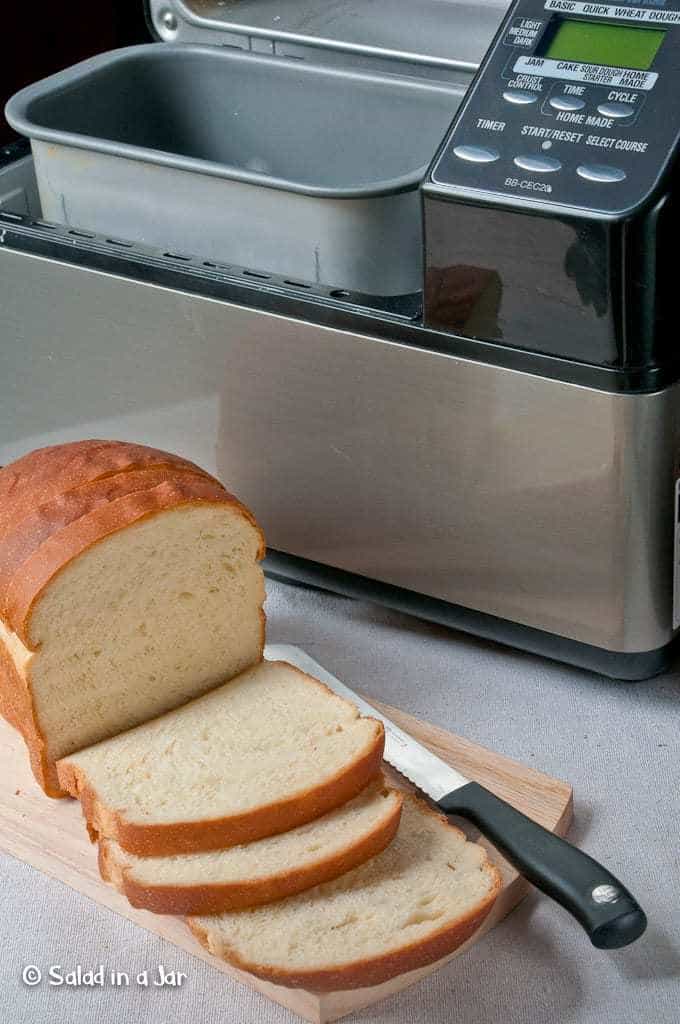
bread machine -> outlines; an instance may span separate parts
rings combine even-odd
[[[634,0],[616,5],[578,0],[421,0],[323,0],[149,0],[148,23],[156,42],[78,66],[17,95],[8,108],[9,121],[32,140],[5,147],[0,175],[0,294],[1,298],[0,463],[34,446],[81,436],[120,437],[173,449],[213,469],[257,514],[268,536],[270,574],[370,599],[464,630],[626,680],[647,677],[668,666],[680,617],[678,359],[675,346],[673,248],[679,227],[677,157],[680,128],[680,0]]]

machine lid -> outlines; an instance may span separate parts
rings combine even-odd
[[[145,0],[147,20],[152,33],[162,42],[190,42],[231,46],[292,57],[305,57],[313,50],[315,60],[336,63],[403,62],[424,72],[433,68],[470,74],[476,71],[494,36],[509,5],[509,0],[407,0]]]

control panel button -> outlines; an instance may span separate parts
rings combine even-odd
[[[474,145],[459,145],[453,148],[454,155],[460,159],[474,163],[484,164],[494,162],[498,160],[500,154],[494,148]]]
[[[535,103],[538,98],[538,94],[527,90],[511,88],[503,92],[503,97],[507,102],[518,105],[527,105]]]
[[[577,167],[577,174],[582,178],[590,182],[603,183],[613,183],[623,181],[626,177],[626,173],[623,169],[612,166],[593,164],[586,164]]]
[[[635,108],[628,104],[621,102],[606,102],[598,105],[597,110],[599,114],[605,117],[613,119],[622,119],[632,116],[635,112]]]
[[[544,156],[519,155],[514,158],[515,165],[524,170],[535,173],[546,173],[558,171],[562,167],[561,163],[558,159]]]
[[[549,103],[552,108],[561,112],[565,111],[574,112],[581,110],[585,107],[585,100],[579,97],[575,96],[559,94],[550,98]]]

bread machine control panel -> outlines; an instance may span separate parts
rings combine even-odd
[[[474,198],[481,192],[497,194],[512,206],[526,202],[558,204],[611,214],[636,208],[652,192],[671,159],[680,139],[680,0],[633,0],[617,4],[564,0],[520,0],[512,6],[475,80],[432,167],[426,188]]]

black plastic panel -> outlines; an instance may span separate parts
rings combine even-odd
[[[618,231],[606,222],[522,214],[514,211],[430,199],[425,204],[426,271],[425,302],[428,325],[523,348],[533,348],[559,356],[612,366],[623,364],[623,333],[621,294],[624,285]]]
[[[680,138],[680,0],[671,0],[664,9],[640,0],[640,16],[623,6],[586,4],[578,0],[519,0],[511,9],[424,183],[425,249],[424,322],[430,328],[619,370],[645,372],[676,360],[672,334],[674,239],[677,235],[678,146]],[[583,26],[623,25],[628,35],[652,29],[666,33],[648,69],[631,70],[553,60],[545,64],[551,36],[565,19],[584,19]],[[615,104],[613,116],[605,118],[600,107]],[[617,169],[623,177],[604,180]],[[592,181],[577,171],[592,171]]]
[[[429,177],[434,186],[461,196],[477,193],[494,193],[511,205],[568,206],[573,210],[619,216],[633,213],[657,193],[676,156],[680,132],[680,3],[670,0],[660,13],[658,6],[642,0],[634,7],[649,11],[650,20],[628,18],[626,6],[585,4],[568,0],[519,0],[511,10],[457,116]],[[612,23],[616,11],[620,26],[642,32],[648,29],[664,30],[665,36],[649,70],[620,69],[544,58],[547,42],[565,17],[599,25]],[[498,155],[485,163],[459,157],[460,147],[480,147]],[[582,176],[583,167],[620,172],[620,180],[596,180]],[[516,165],[516,159],[547,160],[554,168],[542,170]],[[573,110],[555,110],[554,101],[564,97],[583,105]],[[612,102],[630,111],[623,117],[602,115]],[[518,91],[525,94],[523,104],[505,97]]]

